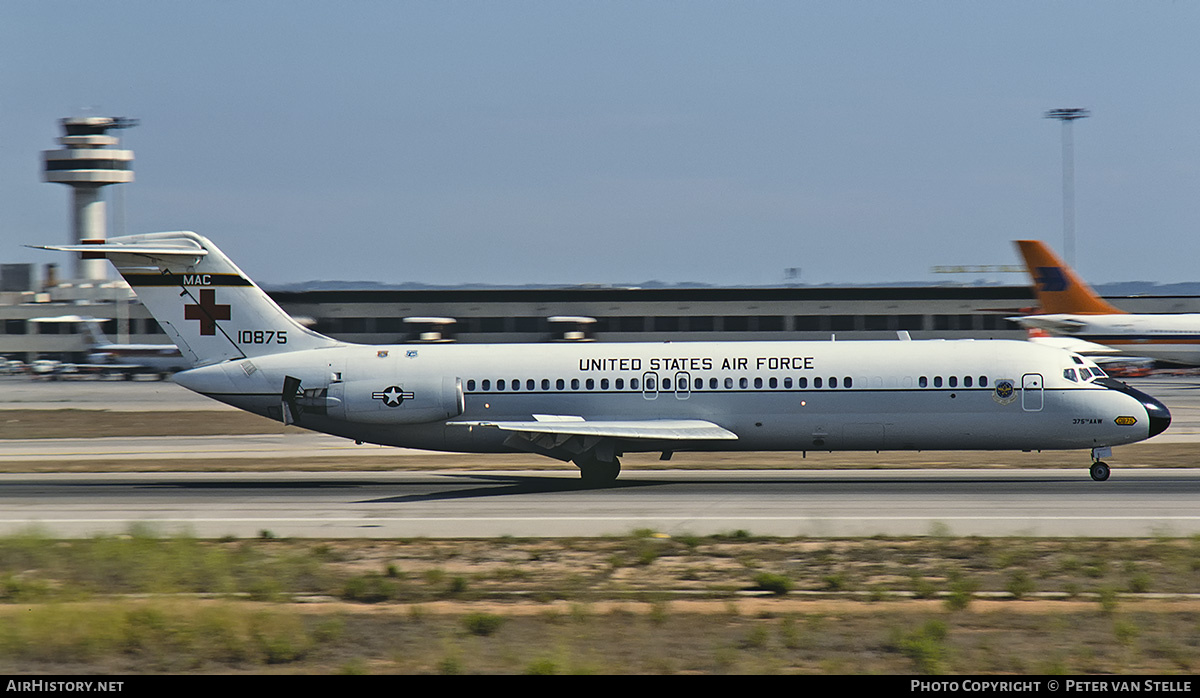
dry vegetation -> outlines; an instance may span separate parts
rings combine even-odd
[[[1191,594],[1200,571],[1200,539],[1108,540],[952,539],[759,539],[745,534],[673,539],[639,531],[621,538],[300,542],[271,539],[212,541],[139,535],[59,542],[33,534],[0,540],[0,670],[16,672],[727,673],[841,672],[846,673],[1188,673],[1200,666],[1200,600]]]

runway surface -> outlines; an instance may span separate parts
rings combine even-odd
[[[89,378],[59,380],[35,379],[25,376],[0,376],[0,409],[56,409],[73,408],[121,411],[172,410],[236,410],[231,407],[189,391],[170,381],[146,380],[104,380]]]
[[[1087,477],[1085,453],[1078,466],[1067,470],[626,471],[614,488],[585,489],[571,465],[560,471],[515,472],[247,473],[0,474],[0,534],[38,527],[54,536],[79,536],[125,533],[143,523],[162,534],[253,537],[265,532],[288,537],[386,537],[594,536],[650,529],[674,535],[727,533],[742,530],[752,534],[790,536],[948,535],[1127,536],[1200,534],[1200,469],[1115,469],[1111,480],[1098,484]],[[0,459],[12,462],[69,459],[85,468],[88,460],[228,459],[235,468],[238,462],[280,462],[294,456],[375,457],[385,450],[400,459],[429,458],[424,452],[355,445],[347,440],[312,434],[78,439],[19,439],[0,441]],[[29,409],[85,408],[130,411],[228,409],[168,383],[80,381],[44,382],[5,377],[1,407]],[[1200,378],[1135,379],[1128,382],[1163,400],[1174,414],[1171,428],[1153,441],[1183,443],[1200,441]]]
[[[1200,533],[1200,469],[1124,471],[1099,484],[1078,469],[1002,471],[899,471],[715,472],[673,471],[628,473],[613,488],[587,489],[573,473],[513,472],[336,474],[313,473],[241,474],[61,474],[0,476],[0,534],[28,530],[32,524],[54,536],[72,537],[129,532],[135,524],[145,524],[158,534],[253,537],[265,532],[284,537],[541,537],[619,535],[643,528],[675,535],[705,535],[743,531],[757,535],[791,536],[952,535],[985,536],[1186,536]]]

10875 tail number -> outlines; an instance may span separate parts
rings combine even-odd
[[[267,344],[287,344],[287,335],[286,331],[261,330],[239,330],[237,334],[238,338],[238,343],[258,345]]]

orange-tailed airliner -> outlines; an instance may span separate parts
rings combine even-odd
[[[1132,356],[1149,357],[1163,363],[1194,366],[1200,365],[1200,314],[1131,314],[1117,308],[1102,298],[1042,242],[1029,240],[1015,241],[1032,278],[1042,314],[1011,318],[1025,327],[1043,330],[1055,336],[1066,337],[1111,347]]]

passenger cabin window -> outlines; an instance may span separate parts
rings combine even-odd
[[[942,387],[943,381],[942,376],[935,376],[933,380],[933,384],[936,389]]]
[[[541,389],[544,391],[548,391],[550,388],[550,383],[549,379],[541,379]]]
[[[957,387],[958,380],[957,376],[950,376],[948,379],[948,386],[952,388]]]
[[[490,389],[490,380],[485,379],[481,383],[481,387],[483,391],[489,391]]]
[[[843,380],[843,387],[846,388],[851,388],[853,383],[852,382],[852,378],[850,377],[845,377]]]
[[[924,376],[920,376],[918,382],[919,387],[924,388],[928,387],[928,379]]]
[[[467,391],[474,391],[476,388],[476,383],[474,379],[467,380]]]
[[[823,387],[822,378],[818,377],[813,379],[813,384],[814,388],[819,389]]]

